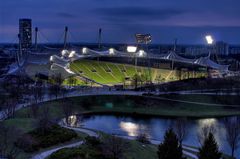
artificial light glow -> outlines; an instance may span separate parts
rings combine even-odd
[[[75,115],[71,115],[73,116],[70,116],[64,120],[68,120],[66,121],[69,127],[70,125],[72,127],[76,125],[77,121],[77,116]]]
[[[213,44],[214,41],[211,35],[209,35],[205,36],[205,37],[208,44]]]
[[[83,47],[85,48],[82,48],[82,52],[83,54],[87,54],[87,48]]]
[[[112,55],[114,54],[114,49],[112,48],[109,49],[109,54]]]
[[[143,57],[145,54],[144,50],[139,50],[139,57]]]
[[[64,56],[69,53],[68,50],[62,50],[61,54],[63,55],[61,56]]]
[[[53,61],[53,56],[50,56],[50,61]]]
[[[136,46],[128,46],[127,49],[128,52],[132,53],[136,52],[137,48]]]
[[[120,122],[120,128],[127,132],[129,136],[137,136],[138,135],[139,125],[136,124],[131,122],[122,122],[124,121]]]
[[[69,55],[69,58],[75,57],[74,56],[76,52],[77,51],[71,51]]]

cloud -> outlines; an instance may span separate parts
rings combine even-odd
[[[189,11],[178,9],[160,9],[154,8],[136,7],[117,7],[113,8],[98,8],[93,11],[95,12],[101,16],[106,20],[112,22],[114,21],[117,22],[125,21],[126,22],[144,20],[165,20],[173,17],[179,15],[180,15],[185,13]]]
[[[74,18],[77,16],[75,15],[70,13],[62,12],[58,12],[57,15],[58,17],[65,18]]]

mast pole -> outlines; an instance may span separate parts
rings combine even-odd
[[[67,38],[68,28],[66,25],[65,29],[64,40],[64,49],[66,49],[67,42]]]

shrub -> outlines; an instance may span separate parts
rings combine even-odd
[[[85,139],[85,144],[89,146],[95,147],[100,145],[101,143],[99,139],[95,137],[87,136]]]
[[[16,145],[17,146],[22,149],[26,152],[33,152],[39,150],[40,148],[44,148],[63,143],[77,137],[77,133],[72,130],[68,130],[70,129],[63,128],[57,125],[53,125],[52,127],[47,130],[44,134],[38,129],[36,129],[30,132],[25,134],[17,140]],[[27,141],[28,139],[32,139],[28,141]]]
[[[140,142],[145,144],[149,144],[150,143],[148,135],[145,133],[141,133],[137,136],[136,140]]]

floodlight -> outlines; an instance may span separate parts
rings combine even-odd
[[[139,50],[139,57],[143,57],[145,55],[145,51],[143,50]]]
[[[71,58],[75,55],[76,51],[71,51],[69,55],[69,58]]]
[[[82,47],[82,52],[83,54],[87,54],[87,48],[85,46],[83,49]]]
[[[50,56],[50,61],[53,61],[53,56]]]
[[[64,56],[69,53],[68,50],[62,50],[61,54],[63,55],[61,56]]]
[[[114,54],[114,49],[112,48],[109,49],[109,54],[112,55]]]
[[[207,35],[206,37],[205,35],[205,38],[208,44],[211,44],[209,45],[213,44],[214,41],[211,35]]]
[[[127,50],[129,53],[133,53],[136,52],[137,48],[136,46],[129,46],[128,45]]]

